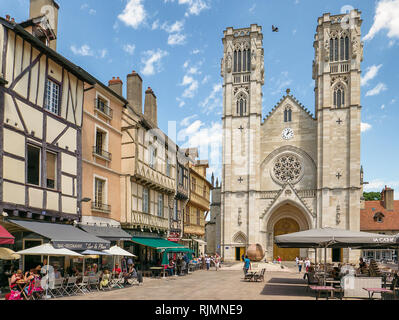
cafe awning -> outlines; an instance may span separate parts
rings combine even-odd
[[[28,230],[49,239],[56,249],[64,248],[72,250],[102,250],[110,248],[110,242],[83,231],[71,225],[50,223],[33,221],[17,220],[8,220],[7,222],[18,226],[26,230]]]
[[[188,248],[180,244],[163,239],[157,238],[132,237],[131,241],[133,242],[141,245],[146,246],[157,249],[158,251],[162,251],[168,249],[188,249]],[[184,251],[179,251],[182,252]]]
[[[123,229],[117,227],[99,226],[88,225],[84,225],[80,224],[79,228],[97,237],[112,241],[127,241],[131,239],[131,235],[123,230]]]
[[[5,244],[14,244],[14,239],[15,239],[4,227],[0,226],[0,244],[4,245]]]

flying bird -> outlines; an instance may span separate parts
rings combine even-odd
[[[279,30],[277,26],[276,28],[273,24],[272,27],[272,32],[278,32]]]

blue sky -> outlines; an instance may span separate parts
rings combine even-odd
[[[385,184],[397,189],[396,198],[399,199],[399,172],[398,168],[399,150],[397,123],[399,116],[399,63],[397,59],[399,51],[399,0],[362,1],[268,0],[111,0],[57,0],[60,5],[58,51],[105,83],[114,76],[119,76],[125,81],[127,74],[134,70],[142,74],[144,88],[151,86],[158,98],[158,119],[160,128],[167,132],[170,121],[177,121],[178,134],[175,140],[182,146],[201,146],[201,158],[210,158],[210,170],[219,175],[221,158],[218,144],[221,138],[222,82],[220,75],[220,61],[223,51],[221,40],[226,27],[246,27],[253,23],[263,26],[265,55],[264,116],[270,111],[289,87],[293,95],[314,113],[314,83],[311,76],[314,53],[313,42],[318,17],[327,11],[337,15],[345,5],[361,9],[363,21],[362,33],[365,38],[362,90],[362,162],[365,172],[365,180],[370,182],[366,189],[380,191]],[[28,18],[29,0],[0,0],[1,15],[9,14],[19,22]],[[279,26],[280,33],[271,33],[271,24]],[[213,148],[202,147],[209,140]]]

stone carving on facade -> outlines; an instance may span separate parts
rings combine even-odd
[[[252,50],[251,59],[251,66],[252,70],[256,70],[256,54],[255,50]]]
[[[337,82],[343,82],[347,84],[348,86],[349,84],[349,80],[348,76],[332,76],[331,79],[331,86]]]
[[[227,72],[230,73],[232,69],[232,58],[230,52],[229,52],[227,56],[226,66],[227,68]]]
[[[325,62],[328,62],[330,57],[330,44],[329,40],[326,40],[324,46],[324,50]]]
[[[224,66],[225,62],[223,58],[221,60],[221,77],[224,77]]]
[[[242,224],[241,212],[241,208],[239,208],[238,211],[238,218],[237,222],[239,226]]]
[[[339,203],[336,208],[336,224],[339,225],[341,221],[341,209]]]

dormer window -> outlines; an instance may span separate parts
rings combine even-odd
[[[385,216],[384,215],[382,212],[377,212],[374,216],[373,218],[375,222],[380,223],[382,223],[384,219]]]

